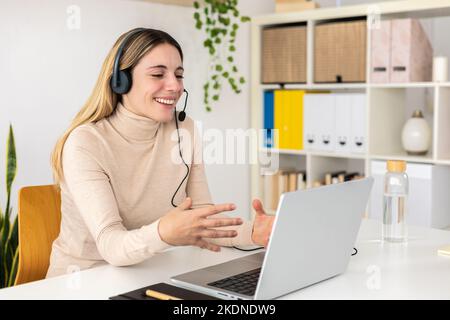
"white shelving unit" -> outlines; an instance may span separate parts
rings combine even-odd
[[[317,22],[346,18],[366,17],[374,10],[374,6],[382,19],[406,18],[435,19],[450,17],[450,0],[409,0],[333,8],[328,8],[255,17],[252,20],[251,30],[252,34],[251,58],[251,127],[261,129],[263,118],[263,91],[273,89],[280,89],[281,85],[271,84],[261,84],[261,36],[263,27],[306,22],[307,28],[307,82],[303,84],[285,84],[283,89],[328,90],[335,92],[352,92],[367,93],[367,114],[366,123],[367,151],[363,154],[283,150],[270,149],[271,152],[279,153],[281,166],[287,157],[289,165],[295,164],[298,169],[306,170],[307,178],[307,185],[311,186],[312,181],[329,171],[346,169],[352,171],[359,170],[366,175],[370,175],[370,164],[372,160],[400,159],[409,162],[450,166],[450,82],[440,83],[431,82],[409,83],[392,83],[380,84],[370,83],[370,30],[367,31],[366,83],[315,84],[313,80],[314,34],[314,27]],[[408,156],[401,147],[401,130],[405,122],[411,115],[407,107],[409,94],[422,96],[424,106],[427,100],[423,96],[429,96],[430,106],[424,107],[433,131],[431,151],[425,156]],[[263,185],[259,164],[251,165],[251,197],[263,198]],[[261,151],[269,151],[262,147]]]

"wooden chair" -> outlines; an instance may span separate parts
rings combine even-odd
[[[56,185],[45,185],[43,186],[34,186],[24,187],[19,190],[18,215],[19,257],[19,262],[15,285],[43,279],[45,278],[49,265],[49,261],[53,242],[58,236],[60,231],[61,213],[61,204],[60,191]]]

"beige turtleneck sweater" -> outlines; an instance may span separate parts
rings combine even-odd
[[[62,216],[60,236],[54,241],[47,278],[92,267],[107,262],[116,266],[125,266],[139,263],[170,247],[167,243],[161,240],[158,231],[159,219],[173,208],[171,201],[173,195],[186,173],[186,168],[179,158],[175,122],[162,123],[134,114],[119,103],[114,113],[110,116],[95,123],[84,124],[76,128],[69,136],[64,146],[62,162],[64,173],[64,180],[61,184],[61,208]],[[193,209],[212,204],[203,165],[201,159],[201,143],[193,121],[188,116],[184,122],[179,122],[180,131],[184,138],[182,142],[183,157],[190,167],[190,172],[174,199],[174,203],[178,205],[188,196],[192,198]],[[253,245],[251,238],[252,223],[246,220],[242,226],[232,227],[238,231],[237,238],[209,239],[207,240],[223,246],[241,245]]]

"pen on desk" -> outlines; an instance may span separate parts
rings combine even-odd
[[[162,293],[152,290],[146,290],[146,296],[161,300],[182,300],[182,299],[172,296]]]

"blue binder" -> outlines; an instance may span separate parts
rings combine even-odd
[[[274,122],[274,91],[264,91],[264,121],[263,119],[264,126],[264,146],[267,148],[274,148],[273,134]]]

